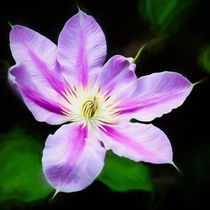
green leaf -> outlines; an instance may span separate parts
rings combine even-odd
[[[197,0],[189,0],[185,1],[179,0],[143,0],[139,1],[139,12],[142,17],[143,17],[145,21],[149,23],[152,30],[156,30],[160,33],[164,33],[166,31],[172,32],[177,30],[183,21],[184,22],[188,14],[188,13],[187,9]]]
[[[206,73],[210,73],[210,45],[206,45],[208,46],[203,47],[200,52],[198,59],[199,63],[202,67],[203,69]]]
[[[117,191],[123,192],[131,190],[135,190],[152,191],[152,184],[150,178],[150,173],[148,168],[142,163],[133,161],[123,157],[120,157],[116,155],[110,151],[108,151],[105,160],[105,164],[104,168],[102,172],[98,178],[98,180],[105,184],[111,189]]]
[[[54,189],[48,185],[44,178],[42,171],[41,159],[42,145],[40,142],[36,141],[30,136],[26,134],[23,130],[17,128],[8,133],[0,135],[0,172],[0,203],[11,199],[15,199],[24,202],[29,202],[37,200],[44,198],[50,194]]]

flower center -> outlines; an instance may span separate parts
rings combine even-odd
[[[93,99],[87,99],[82,105],[82,113],[84,117],[84,118],[89,119],[91,119],[96,113],[98,111],[99,105],[97,101],[96,97],[91,98]]]
[[[70,87],[63,92],[62,107],[61,106],[62,111],[66,116],[68,120],[72,122],[76,122],[81,124],[88,125],[89,128],[98,128],[104,125],[108,125],[110,126],[116,123],[118,119],[119,108],[117,108],[118,103],[115,99],[113,95],[108,95],[107,92],[102,92],[101,88],[94,86],[89,85],[85,88],[81,87]]]

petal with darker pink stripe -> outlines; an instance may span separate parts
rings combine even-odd
[[[28,77],[31,77],[33,82],[41,92],[42,90],[44,95],[46,91],[43,91],[47,88],[51,88],[54,95],[61,94],[64,89],[64,84],[65,84],[60,71],[60,67],[57,61],[56,56],[56,52],[57,46],[47,38],[29,28],[19,25],[14,25],[10,33],[10,46],[12,54],[15,60],[17,65],[24,65],[27,70]]]
[[[152,121],[155,117],[160,117],[164,114],[169,113],[169,112],[183,104],[185,100],[192,90],[193,86],[187,79],[180,74],[175,72],[169,72],[165,71],[167,72],[153,73],[153,74],[141,77],[137,80],[135,89],[132,92],[132,93],[128,99],[123,101],[116,107],[120,109],[119,114],[120,114],[128,119],[135,118],[141,121]]]
[[[111,149],[115,153],[120,156],[126,157],[135,161],[142,161],[154,163],[158,164],[159,163],[169,163],[173,164],[172,157],[172,150],[171,145],[167,137],[164,132],[159,129],[151,124],[144,124],[125,122],[120,125],[119,127],[115,127],[103,126],[103,130],[102,128],[100,132],[104,134],[99,134],[99,139],[103,142],[106,149]]]
[[[64,125],[56,131],[55,135],[49,135],[47,139],[43,153],[42,164],[43,162],[43,170],[46,177],[48,181],[57,191],[68,192],[72,192],[79,191],[85,188],[94,181],[101,171],[104,164],[105,150],[100,144],[98,140],[93,136],[89,135],[87,127],[83,127],[83,125],[79,125],[72,123],[73,124]]]
[[[80,10],[78,13],[68,20],[61,32],[58,41],[58,51],[57,49],[58,56],[58,60],[62,67],[62,72],[66,80],[67,80],[71,85],[73,81],[84,87],[86,86],[88,82],[94,82],[94,80],[97,76],[98,72],[102,66],[105,60],[106,56],[106,42],[104,34],[102,30],[98,24],[93,17],[88,15]]]
[[[64,114],[62,110],[63,106],[58,102],[61,101],[61,96],[56,94],[56,98],[53,91],[51,88],[43,87],[41,88],[43,88],[41,92],[40,91],[37,87],[39,80],[35,85],[33,80],[29,75],[24,65],[20,65],[12,68],[9,73],[9,79],[13,86],[18,90],[22,97],[25,103],[28,108],[32,113],[37,121],[44,121],[50,124],[59,124],[63,123],[67,120]]]
[[[133,92],[136,86],[136,83],[137,79],[134,71],[136,66],[135,64],[131,63],[131,59],[120,55],[115,55],[109,59],[103,67],[101,71],[97,80],[97,85],[102,88],[100,89],[104,92],[106,92],[106,95],[112,95],[117,99],[120,101],[125,101]]]

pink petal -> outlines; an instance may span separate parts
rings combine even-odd
[[[141,121],[150,121],[157,117],[161,117],[163,114],[171,112],[173,108],[174,109],[183,104],[183,103],[192,90],[193,86],[187,79],[180,74],[175,72],[163,72],[159,73],[154,73],[150,75],[141,77],[138,79],[136,88],[130,97],[127,101],[123,101],[119,106],[120,110],[121,108],[120,114],[123,115],[129,119],[131,118],[135,118]]]
[[[124,99],[130,96],[129,94],[132,93],[136,86],[136,81],[137,79],[134,71],[136,66],[134,66],[136,65],[131,63],[131,59],[130,58],[126,58],[120,55],[115,55],[107,61],[107,62],[103,67],[101,72],[98,78],[97,82],[102,91],[107,91],[107,94],[110,94],[115,96],[115,98]]]
[[[127,122],[118,127],[112,127],[104,126],[104,129],[100,129],[103,134],[98,134],[100,135],[99,139],[103,142],[106,149],[112,149],[117,155],[126,157],[135,161],[142,161],[154,163],[158,164],[165,163],[169,163],[173,164],[172,157],[172,150],[171,145],[166,135],[159,129],[151,124],[145,124],[133,123]]]
[[[36,87],[45,93],[45,88],[50,89],[48,88],[53,88],[56,96],[57,92],[56,91],[60,92],[64,88],[60,80],[62,79],[59,70],[59,66],[56,60],[56,50],[57,48],[55,44],[45,37],[38,33],[24,26],[17,25],[12,27],[10,34],[10,46],[12,54],[15,60],[17,65],[21,64],[24,65],[27,70],[27,72],[32,79],[35,84],[38,80],[39,84]]]
[[[106,42],[104,34],[100,27],[93,17],[86,14],[79,9],[79,12],[70,19],[68,20],[60,34],[58,41],[58,60],[62,67],[64,76],[70,84],[72,81],[72,77],[74,77],[74,80],[77,81],[84,86],[86,86],[89,80],[94,78],[95,74],[97,74],[99,69],[104,62],[106,55]]]
[[[13,56],[17,64],[9,70],[9,79],[16,87],[22,96],[24,101],[34,116],[38,121],[44,121],[50,124],[59,124],[66,121],[62,112],[61,111],[61,106],[57,102],[61,100],[62,90],[64,90],[64,86],[61,81],[63,80],[59,72],[59,67],[56,61],[56,45],[49,40],[43,36],[32,30],[23,26],[17,25],[12,27],[10,34],[10,45]]]
[[[27,71],[23,65],[19,65],[14,67],[10,69],[9,76],[9,80],[11,83],[21,95],[23,99],[23,100],[28,108],[30,110],[37,121],[43,121],[48,123],[49,124],[59,124],[63,123],[67,121],[67,119],[63,113],[62,109],[62,105],[51,99],[55,99],[54,93],[52,89],[49,88],[47,91],[47,96],[43,96],[45,95],[41,93],[40,92],[37,87],[33,82],[32,78],[30,77],[29,76]],[[59,97],[55,98],[59,101],[61,101]]]
[[[104,164],[105,150],[100,144],[96,138],[92,136],[89,136],[87,128],[81,125],[77,125],[72,123],[73,124],[64,125],[56,131],[55,135],[49,135],[47,139],[43,153],[42,164],[43,162],[43,170],[46,177],[48,181],[56,190],[56,191],[69,192],[79,191],[85,188],[94,181],[101,171]]]

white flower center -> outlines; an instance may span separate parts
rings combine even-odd
[[[81,87],[77,88],[75,87],[73,88],[71,87],[63,93],[64,96],[62,100],[62,105],[63,113],[65,114],[69,121],[73,122],[77,122],[88,126],[89,127],[94,127],[98,128],[108,124],[110,126],[118,121],[118,117],[119,109],[117,108],[117,104],[113,96],[107,94],[107,92],[102,92],[101,88],[96,87],[92,87],[89,85],[85,88]]]

